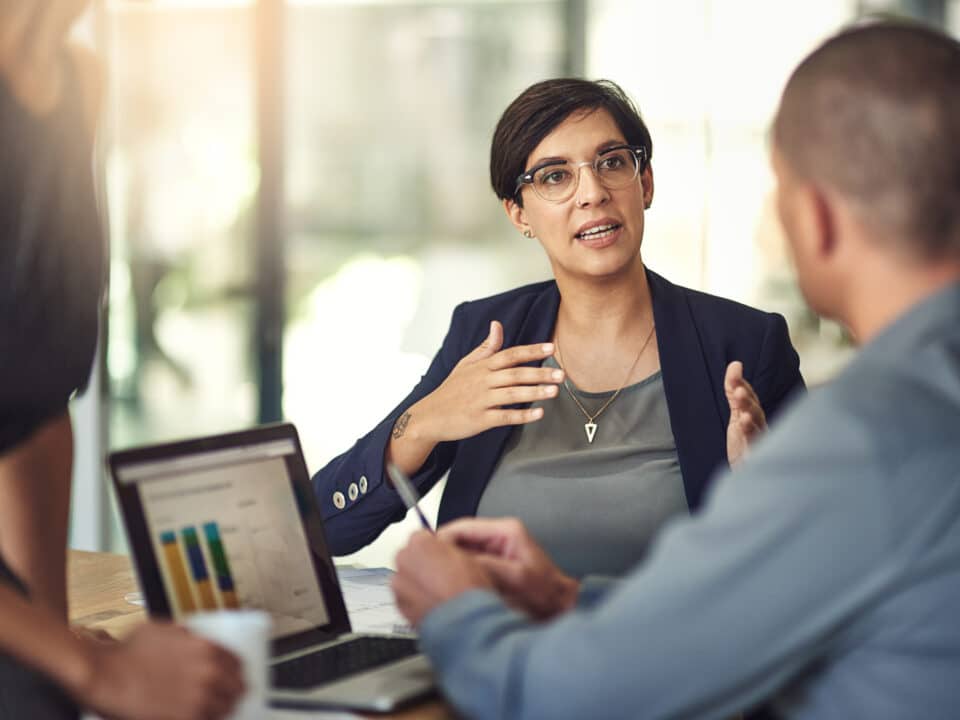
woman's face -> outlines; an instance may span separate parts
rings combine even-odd
[[[590,166],[575,168],[579,175],[579,183],[572,197],[560,203],[545,201],[528,185],[522,188],[523,208],[511,200],[503,201],[509,218],[521,232],[530,231],[540,242],[547,253],[556,276],[600,278],[614,276],[629,271],[639,260],[644,224],[644,209],[650,204],[653,194],[653,176],[649,165],[637,180],[622,188],[608,189],[602,185]],[[563,158],[571,163],[592,162],[600,152],[612,146],[625,144],[626,140],[609,113],[601,110],[574,113],[547,135],[526,159],[525,169],[529,170],[548,158]],[[602,232],[584,232],[602,226],[610,227]]]

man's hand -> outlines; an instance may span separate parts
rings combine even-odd
[[[122,720],[209,720],[227,717],[244,690],[241,662],[230,652],[175,625],[150,623],[140,627],[122,642],[112,643],[84,639],[87,671],[78,687],[69,688],[82,705],[105,716]]]
[[[506,602],[536,619],[548,619],[567,611],[576,605],[579,583],[561,571],[531,537],[522,523],[515,518],[493,519],[472,518],[454,521],[440,528],[437,534],[440,538],[472,552],[477,562],[485,569]]]
[[[433,608],[471,589],[494,589],[493,584],[480,564],[468,554],[422,529],[413,535],[408,543],[396,556],[397,571],[392,579],[391,584],[399,610],[414,626],[418,626],[422,620]]]
[[[724,380],[724,389],[730,408],[730,418],[727,431],[727,446],[728,462],[732,467],[746,456],[748,447],[767,427],[765,414],[753,387],[743,378],[743,364],[735,360],[728,365]]]

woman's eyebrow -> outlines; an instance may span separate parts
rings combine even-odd
[[[570,161],[566,158],[558,156],[551,156],[538,159],[532,164],[532,169],[535,169],[551,165],[568,163]]]
[[[532,169],[536,169],[555,164],[563,164],[571,161],[568,158],[559,156],[550,156],[537,159],[532,165]],[[626,141],[622,139],[610,139],[604,141],[597,146],[595,152],[599,154],[611,148],[626,145]]]
[[[628,145],[627,141],[622,139],[612,139],[604,142],[597,146],[596,152],[599,154],[614,147]]]

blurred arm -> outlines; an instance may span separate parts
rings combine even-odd
[[[26,583],[33,598],[52,611],[65,623],[67,616],[66,577],[66,551],[73,450],[72,428],[69,415],[65,410],[37,430],[21,445],[0,457],[0,552],[13,571]]]

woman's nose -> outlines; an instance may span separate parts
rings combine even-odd
[[[609,199],[609,193],[607,189],[602,183],[592,163],[581,163],[578,168],[578,187],[575,195],[577,207],[586,207],[592,205],[602,204]]]

